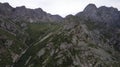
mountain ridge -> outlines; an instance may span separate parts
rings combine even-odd
[[[63,18],[61,16],[57,15],[52,15],[48,13],[47,13],[40,8],[32,9],[27,8],[24,6],[17,7],[15,8],[11,7],[8,3],[0,3],[1,7],[0,6],[1,12],[0,10],[1,14],[2,16],[2,14],[7,16],[8,18],[12,18],[14,20],[24,20],[30,22],[41,22],[39,21],[44,22],[62,22]]]
[[[109,27],[111,26],[112,27],[116,28],[120,28],[120,10],[119,12],[117,8],[109,7],[102,6],[98,8],[93,4],[89,4],[83,11],[84,12],[80,12],[74,16],[77,16],[82,19],[89,20],[91,20],[97,24],[100,24],[105,25]]]
[[[0,4],[0,57],[0,67],[119,67],[120,65],[120,13],[117,9],[105,7],[105,6],[97,8],[94,4],[90,4],[81,12],[75,15],[69,15],[62,19],[61,24],[58,20],[60,19],[55,16],[44,12],[41,8],[35,9],[28,9],[24,6],[14,8],[10,7],[8,3],[6,3],[3,5]],[[53,20],[55,21],[57,22],[53,22]]]

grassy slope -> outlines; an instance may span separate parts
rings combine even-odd
[[[22,55],[19,61],[15,63],[16,65],[14,66],[16,67],[16,66],[19,67],[23,66],[24,67],[23,64],[24,66],[24,64],[31,55],[33,59],[34,57],[32,56],[35,56],[38,51],[42,48],[44,47],[48,40],[51,36],[53,33],[54,32],[58,30],[60,28],[61,28],[62,25],[57,23],[42,23],[36,24],[32,23],[34,24],[29,24],[29,26],[27,27],[29,27],[27,31],[28,32],[31,39],[31,40],[28,41],[31,45],[27,50],[25,53],[25,54]],[[45,39],[45,43],[44,41]]]
[[[6,46],[3,42],[2,44],[2,41],[0,41],[0,45],[3,45],[1,46],[0,47],[1,49],[2,47],[5,51],[2,53],[0,53],[0,67],[6,67],[4,66],[13,64],[12,60],[13,60],[11,56],[12,56],[11,53],[14,53],[19,55],[20,54],[25,50],[27,46],[25,45],[27,43],[29,45],[38,41],[43,37],[49,33],[58,29],[61,25],[62,24],[50,23],[51,22],[47,23],[33,23],[31,24],[26,22],[24,22],[28,24],[28,29],[26,31],[25,35],[22,35],[18,33],[17,36],[16,36],[12,34],[8,31],[6,30],[0,29],[0,35],[7,37],[4,39],[8,40],[13,41],[13,43],[10,47]],[[8,22],[12,24],[13,22],[14,24],[14,22],[8,19],[4,19],[2,20],[0,19],[1,22],[3,22],[3,21],[7,23],[8,23]],[[22,32],[23,31],[20,27],[20,24],[16,24],[18,23],[15,24],[17,29],[18,29]],[[24,40],[26,36],[25,37],[26,33],[30,35],[28,37],[27,39],[25,44],[24,42]]]
[[[48,22],[50,23],[36,23],[28,24],[28,28],[27,31],[29,34],[29,38],[28,36],[29,40],[28,38],[27,43],[29,45],[35,43],[35,42],[40,40],[43,36],[49,33],[58,29],[61,25],[61,24],[56,23],[52,23]]]
[[[25,45],[22,41],[18,40],[18,38],[12,34],[7,31],[0,29],[0,35],[7,37],[4,39],[7,40],[13,41],[13,44],[10,46],[8,46],[1,42],[1,47],[3,48],[4,52],[0,54],[1,61],[0,62],[0,67],[4,67],[4,65],[7,65],[12,64],[11,52],[18,54],[19,54],[23,51],[19,48],[25,49],[27,47]]]

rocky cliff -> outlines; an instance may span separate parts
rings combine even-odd
[[[35,22],[62,22],[63,18],[61,16],[57,15],[52,15],[48,13],[47,13],[40,8],[35,9],[31,9],[27,8],[24,6],[14,8],[12,7],[7,3],[0,3],[0,16],[1,16],[5,17],[10,18],[17,21],[20,20],[18,21],[23,20],[28,22],[32,22],[30,23]]]
[[[107,24],[112,26],[116,26],[120,27],[120,10],[119,12],[117,8],[110,7],[102,6],[98,8],[93,4],[89,4],[83,11],[84,12],[81,12],[75,15],[77,16],[87,20],[91,20],[98,23],[99,22]]]

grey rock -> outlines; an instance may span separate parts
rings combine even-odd
[[[98,8],[93,4],[89,4],[84,10],[83,12],[78,12],[80,13],[76,14],[76,16],[81,17],[83,19],[87,20],[91,20],[95,22],[99,22],[107,24],[116,27],[114,26],[119,26],[120,24],[120,11],[118,11],[118,9],[111,7],[107,7],[103,6]]]
[[[61,16],[57,15],[52,15],[48,13],[47,13],[40,8],[35,9],[31,9],[27,8],[24,6],[14,8],[12,7],[7,3],[0,3],[0,16],[4,17],[5,14],[5,17],[10,18],[14,19],[12,20],[21,21],[22,20],[27,21],[32,23],[33,22],[62,22],[63,20],[63,18]]]

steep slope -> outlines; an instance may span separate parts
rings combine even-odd
[[[30,9],[23,7],[25,6],[13,8],[7,3],[0,3],[0,67],[119,67],[120,65],[120,16],[120,12],[115,8],[110,7],[110,8],[103,6],[99,8],[98,8],[93,4],[89,4],[85,9],[83,12],[81,12],[74,16],[73,15],[69,15],[63,20],[60,16],[56,15],[52,15],[45,12],[41,9],[40,8],[36,9]],[[63,22],[64,23],[59,23],[59,22]]]
[[[89,28],[90,30],[98,32],[102,35],[106,37],[104,38],[109,40],[106,40],[109,44],[114,45],[115,49],[120,50],[120,44],[119,46],[120,42],[119,43],[120,34],[119,36],[120,30],[119,32],[120,28],[120,11],[119,11],[115,8],[111,7],[107,7],[103,6],[98,8],[93,4],[89,4],[84,10],[84,11],[77,14],[76,16],[80,18],[78,19],[82,19],[82,20],[87,22],[86,24]]]
[[[64,27],[60,28],[58,31],[49,33],[49,34],[42,38],[42,39],[31,46],[14,65],[13,67],[48,67],[101,67],[111,67],[109,66],[115,67],[119,67],[120,61],[118,60],[120,55],[119,52],[115,51],[113,47],[112,49],[113,46],[111,46],[103,41],[103,37],[96,33],[96,32],[89,30],[85,23],[85,21],[80,21],[78,17],[71,16],[67,16],[65,20],[65,24]]]
[[[26,51],[24,50],[28,47],[27,46],[25,43],[26,38],[26,34],[20,29],[18,25],[17,25],[11,20],[4,18],[0,18],[0,67],[7,67],[5,66],[11,67],[9,66],[13,65],[14,62],[19,58],[23,51]]]
[[[16,62],[20,57],[21,56],[23,55],[26,50],[26,49],[30,47],[32,43],[34,43],[43,37],[43,35],[44,35],[50,32],[50,31],[54,31],[56,29],[57,31],[57,28],[62,24],[58,24],[64,19],[58,15],[52,15],[45,12],[41,9],[40,8],[36,9],[28,9],[24,7],[18,7],[14,8],[12,7],[7,3],[0,3],[0,67],[11,67],[15,61]]]
[[[26,29],[26,31],[29,35],[27,40],[26,41],[27,44],[29,45],[35,43],[37,42],[35,41],[38,41],[47,34],[54,31],[58,30],[62,25],[61,23],[55,23],[49,22],[47,23],[41,22],[39,23],[34,23],[28,24],[28,29]]]

